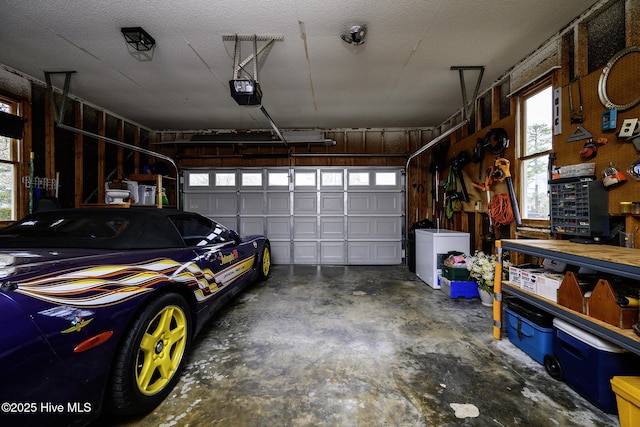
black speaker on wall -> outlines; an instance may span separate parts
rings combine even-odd
[[[22,117],[18,116],[8,113],[0,111],[0,135],[5,136],[12,138],[18,139],[22,139],[24,124],[24,120]]]

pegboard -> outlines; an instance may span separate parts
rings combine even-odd
[[[627,182],[614,188],[609,187],[609,211],[611,215],[620,214],[620,201],[640,201],[640,183],[625,172],[633,162],[640,159],[640,154],[629,140],[616,138],[624,118],[640,118],[640,105],[627,110],[617,112],[616,130],[602,131],[602,113],[608,110],[602,103],[598,95],[598,85],[602,68],[581,78],[581,83],[584,123],[571,123],[568,86],[562,87],[562,134],[554,136],[553,143],[556,159],[555,164],[563,166],[588,162],[594,162],[596,166],[596,177],[601,180],[604,169],[612,162],[627,175]],[[612,102],[619,104],[627,103],[640,96],[640,53],[633,52],[619,59],[612,68],[607,83],[607,93]],[[595,158],[585,159],[579,156],[586,140],[567,142],[571,134],[576,130],[577,126],[581,126],[594,136],[594,141],[600,138],[607,138],[608,143],[598,146]],[[578,89],[574,88],[573,110],[579,109],[579,99],[574,95]]]

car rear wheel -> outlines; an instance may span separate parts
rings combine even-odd
[[[259,280],[263,281],[268,279],[270,272],[271,262],[270,247],[269,243],[265,243],[261,255],[258,260]]]
[[[176,294],[167,293],[160,296],[147,305],[134,321],[133,326],[125,335],[125,339],[115,358],[110,388],[113,411],[120,414],[131,414],[147,412],[159,404],[170,392],[179,378],[179,374],[183,368],[190,343],[191,329],[191,320],[188,306],[184,298]]]

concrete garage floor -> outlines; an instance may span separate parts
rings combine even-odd
[[[441,291],[431,289],[404,266],[359,267],[274,266],[270,280],[251,287],[217,315],[193,344],[187,367],[175,389],[158,408],[144,417],[119,420],[121,426],[510,426],[618,426],[618,418],[601,412],[565,385],[550,378],[542,367],[510,342],[504,333],[502,340],[494,340],[491,333],[492,311],[477,299],[452,300]]]

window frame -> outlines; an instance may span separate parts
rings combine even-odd
[[[0,164],[9,165],[13,170],[13,186],[11,198],[11,213],[10,218],[0,218],[0,223],[10,223],[18,220],[22,213],[20,208],[21,194],[20,190],[21,150],[20,140],[14,138],[4,137],[8,139],[9,143],[9,159],[0,158]],[[7,96],[0,95],[0,103],[9,106],[9,113],[22,117],[21,101]]]
[[[527,183],[525,175],[526,171],[524,167],[525,162],[533,159],[546,157],[548,159],[553,150],[553,117],[551,116],[550,126],[551,148],[532,154],[524,154],[528,151],[526,149],[527,139],[526,104],[528,100],[547,89],[551,90],[551,100],[550,111],[552,116],[553,107],[552,103],[553,97],[553,75],[548,75],[518,93],[517,104],[517,116],[518,124],[516,154],[517,171],[519,180],[519,184],[517,190],[519,200],[518,201],[521,214],[522,226],[527,227],[534,227],[538,228],[550,226],[550,205],[548,214],[546,218],[527,218],[525,210],[525,187]],[[548,199],[548,186],[545,196]]]

